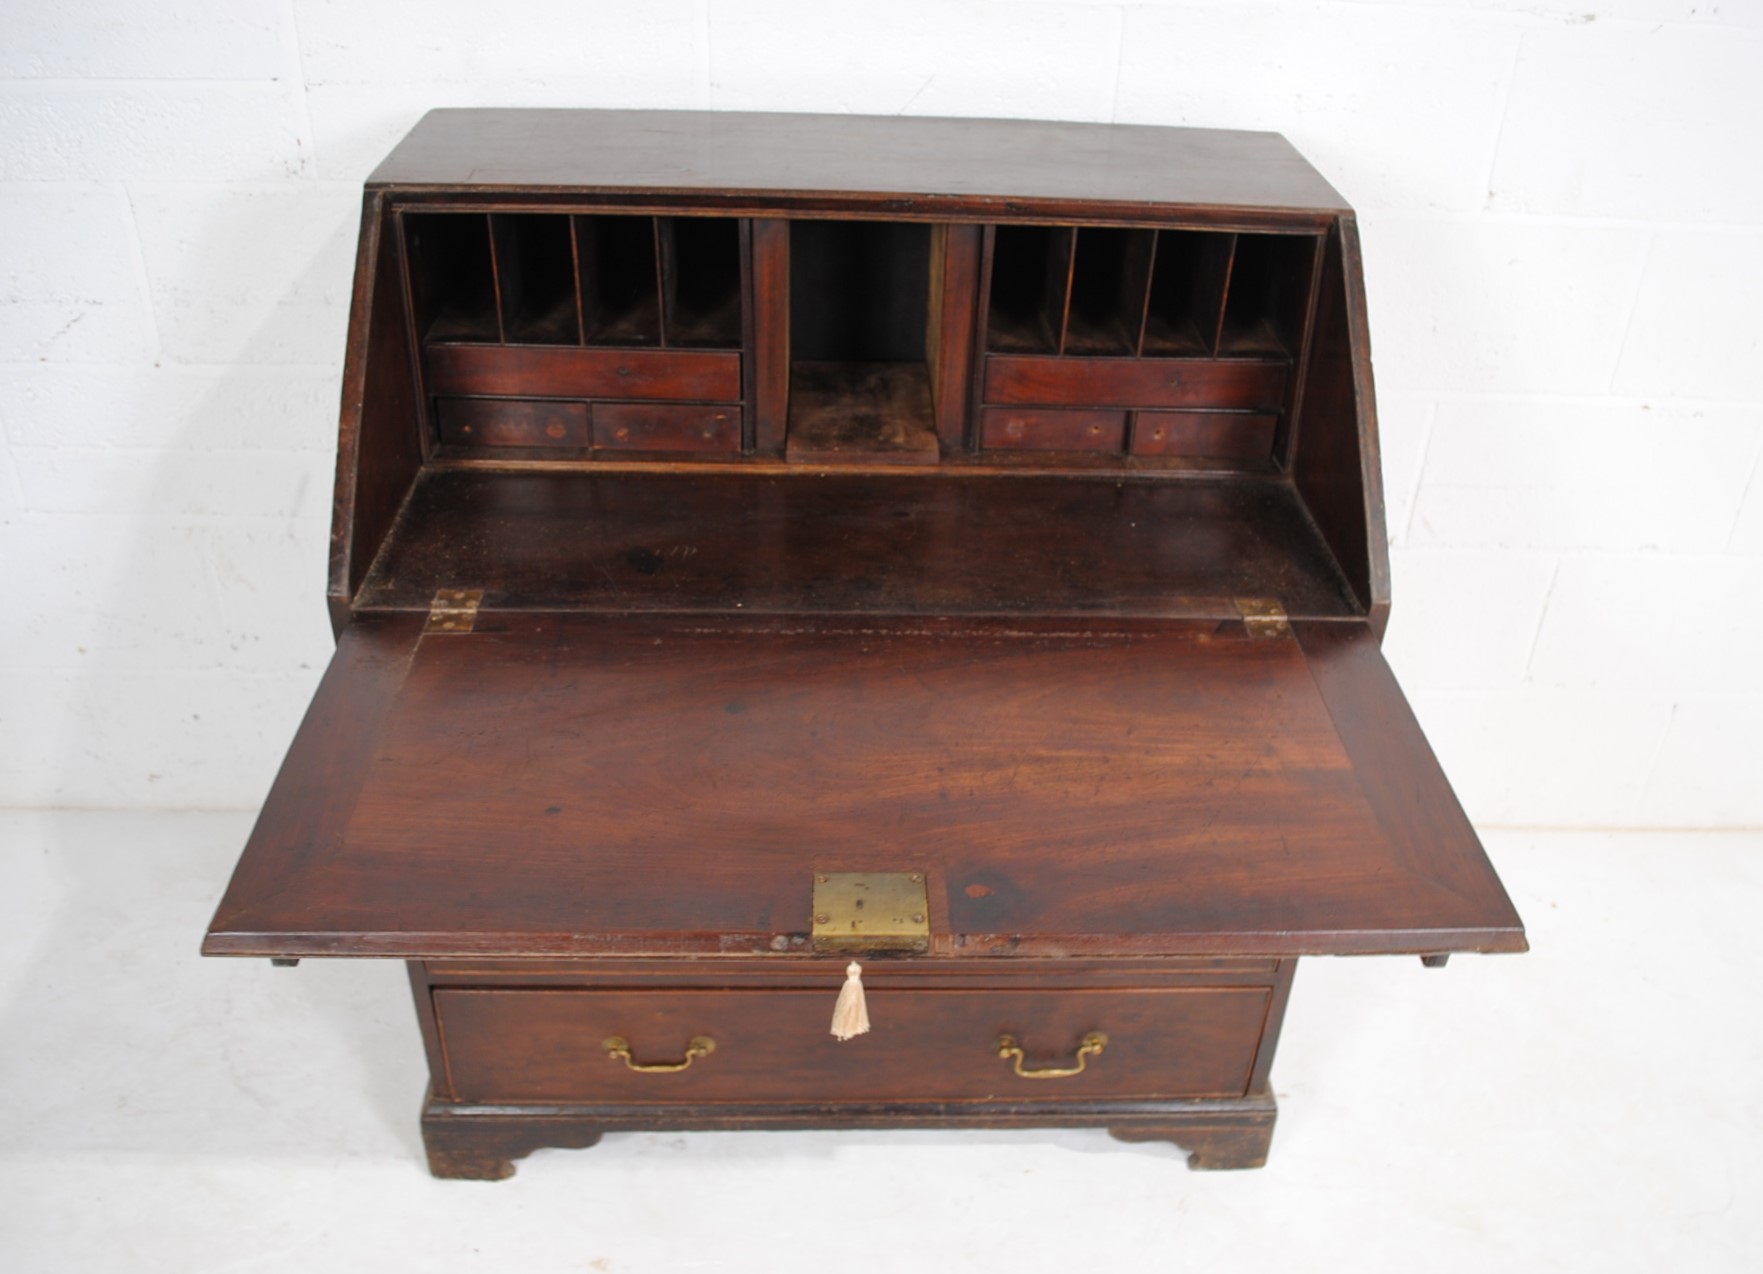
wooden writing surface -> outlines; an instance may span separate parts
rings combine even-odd
[[[316,846],[286,845],[272,829],[247,852],[285,863],[301,849],[309,856],[266,897],[239,891],[214,948],[445,955],[748,951],[809,928],[810,874],[818,869],[928,871],[937,953],[1293,953],[1509,948],[1521,942],[1514,914],[1461,813],[1417,817],[1402,794],[1437,771],[1368,637],[1321,636],[1330,682],[1322,694],[1298,639],[1251,640],[1232,622],[1180,624],[717,622],[548,614],[494,616],[469,635],[421,637],[402,676],[359,688],[385,700],[383,727]],[[1392,696],[1373,745],[1339,731],[1330,700],[1370,690]],[[337,740],[317,734],[300,739],[285,774],[328,763]]]

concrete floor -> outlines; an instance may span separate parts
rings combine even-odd
[[[296,970],[196,957],[197,944],[251,821],[246,815],[0,812],[0,1268],[9,1271],[671,1271],[984,1270],[991,1274],[1086,1270],[1626,1271],[1763,1269],[1763,835],[1490,833],[1488,844],[1529,926],[1534,950],[1525,957],[1459,957],[1440,972],[1411,959],[1313,960],[1301,967],[1274,1077],[1282,1112],[1268,1168],[1254,1173],[1190,1174],[1174,1147],[1124,1144],[1095,1132],[614,1135],[589,1152],[540,1151],[507,1183],[435,1182],[424,1170],[415,1117],[425,1075],[402,967],[390,962],[306,962]]]

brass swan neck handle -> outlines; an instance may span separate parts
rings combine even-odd
[[[625,1037],[615,1035],[602,1040],[602,1046],[610,1060],[622,1060],[630,1071],[642,1073],[675,1073],[687,1070],[697,1059],[713,1053],[716,1046],[713,1037],[700,1035],[690,1038],[683,1060],[676,1063],[664,1063],[642,1064],[633,1060],[630,1043]]]
[[[1035,1069],[1024,1068],[1025,1052],[1012,1034],[1002,1034],[997,1041],[998,1057],[1013,1062],[1013,1071],[1017,1076],[1028,1079],[1051,1079],[1069,1077],[1083,1073],[1090,1057],[1102,1055],[1109,1039],[1103,1032],[1090,1032],[1082,1037],[1075,1054],[1076,1065],[1068,1067]]]

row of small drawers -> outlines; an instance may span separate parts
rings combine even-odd
[[[743,413],[738,405],[631,401],[590,402],[532,399],[439,398],[436,406],[441,442],[457,446],[579,449],[732,453],[741,449]]]
[[[729,453],[741,450],[742,430],[737,356],[680,352],[453,348],[431,349],[429,370],[442,442],[461,446]],[[1173,360],[988,357],[978,442],[984,450],[1100,451],[1139,455],[1253,460],[1270,456],[1287,369],[1282,363],[1246,360]],[[679,401],[697,396],[724,401]],[[518,393],[536,397],[487,397]]]
[[[742,408],[731,404],[686,404],[631,401],[577,402],[550,400],[440,398],[436,404],[442,443],[461,446],[723,453],[739,452],[742,434]],[[1254,459],[1271,454],[1276,417],[1269,413],[988,407],[982,410],[980,445],[990,450],[1110,451],[1152,456],[1197,456]]]
[[[1247,360],[1188,360],[993,356],[987,357],[979,438],[981,449],[1122,452],[1143,456],[1258,460],[1272,455],[1279,403],[1288,371],[1282,362]]]
[[[1271,413],[1161,410],[1135,411],[1096,409],[985,407],[981,414],[980,447],[989,450],[1026,450],[1127,452],[1134,455],[1206,457],[1250,460],[1271,456],[1277,417]]]
[[[968,1099],[1187,1098],[1240,1096],[1248,1090],[1272,1000],[1271,986],[1234,985],[1120,989],[873,989],[868,993],[872,1032],[841,1043],[828,1034],[834,995],[828,990],[670,988],[665,990],[435,987],[432,992],[444,1073],[434,1077],[455,1102],[484,1104],[707,1101],[939,1101]],[[1000,1039],[1012,1036],[1022,1055],[1000,1055]]]

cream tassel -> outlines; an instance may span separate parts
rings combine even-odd
[[[861,980],[861,964],[851,961],[846,970],[847,976],[838,996],[832,1018],[831,1033],[836,1039],[843,1041],[868,1032],[870,1028],[864,989]]]

